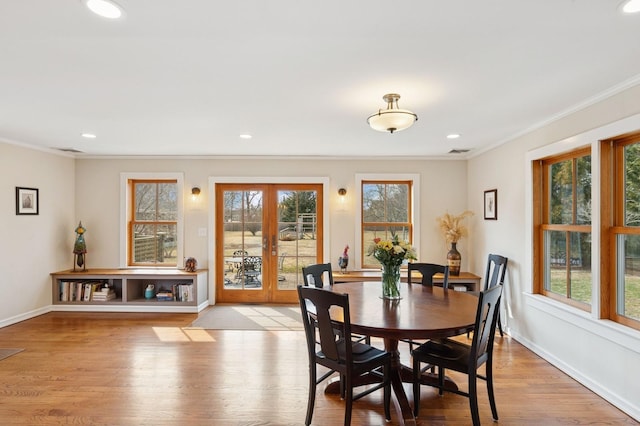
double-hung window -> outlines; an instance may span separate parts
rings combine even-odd
[[[375,238],[390,239],[397,237],[402,241],[413,244],[412,188],[413,180],[371,180],[361,180],[361,238],[362,268],[379,268],[380,264],[373,256],[368,255],[368,250]]]
[[[640,329],[640,133],[630,135],[601,142],[602,161],[603,199],[612,201],[602,203],[601,212],[603,219],[603,244],[603,253],[608,253],[603,274],[603,281],[602,316],[632,327]]]
[[[591,249],[591,158],[590,149],[586,148],[562,155],[541,160],[534,166],[539,182],[537,195],[540,208],[538,213],[540,221],[537,252],[538,264],[541,279],[537,283],[539,293],[590,312],[592,292]]]
[[[121,254],[121,263],[126,266],[135,266],[176,267],[182,264],[182,218],[183,214],[182,175],[173,173],[150,174],[146,173],[131,174],[123,173],[121,179],[123,189],[122,198],[123,203],[122,222],[124,226],[122,236],[124,250]]]

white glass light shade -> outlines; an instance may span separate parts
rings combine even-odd
[[[118,5],[112,1],[108,0],[85,0],[86,5],[90,10],[96,14],[105,18],[112,19],[117,19],[121,17],[123,13],[122,9]]]
[[[399,109],[397,105],[397,100],[401,97],[396,94],[386,94],[383,98],[387,103],[387,109],[382,109],[368,117],[367,121],[374,130],[393,133],[399,131],[409,128],[417,119],[417,115],[409,110]]]
[[[624,13],[630,13],[628,14],[640,12],[640,0],[628,0],[622,5],[622,9]]]

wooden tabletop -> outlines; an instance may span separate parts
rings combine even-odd
[[[440,287],[433,287],[402,283],[400,290],[402,299],[394,301],[381,299],[381,282],[352,282],[333,285],[333,291],[349,294],[352,330],[355,332],[384,338],[397,339],[409,338],[414,339],[425,339],[454,336],[465,333],[474,327],[478,298],[465,292],[445,291]]]

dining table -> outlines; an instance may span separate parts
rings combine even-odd
[[[399,423],[403,425],[415,425],[416,421],[404,387],[403,383],[413,381],[412,368],[401,364],[399,342],[404,339],[424,340],[457,336],[473,330],[477,308],[478,298],[464,292],[417,284],[400,283],[400,300],[383,299],[381,282],[344,282],[325,287],[332,291],[349,294],[350,319],[352,332],[384,339],[384,349],[392,355],[391,379],[393,400],[399,417]],[[421,375],[421,384],[432,384],[437,382],[437,376],[428,371]],[[339,382],[333,382],[324,391],[328,393],[339,393]],[[372,383],[380,380],[379,376],[372,376],[361,378],[361,384]],[[456,384],[447,377],[446,386],[456,389]]]

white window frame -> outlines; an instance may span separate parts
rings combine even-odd
[[[149,268],[182,269],[180,259],[183,259],[184,253],[184,173],[161,172],[159,173],[151,173],[147,172],[137,173],[124,172],[120,174],[120,241],[119,268],[136,268],[134,269]],[[131,220],[131,205],[133,197],[129,183],[130,180],[175,180],[177,188],[178,209],[177,216],[177,253],[176,257],[177,261],[177,266],[132,266],[128,265],[127,252],[129,241],[127,233],[128,231],[128,224]]]
[[[420,258],[420,245],[419,236],[421,235],[420,228],[420,174],[387,174],[375,173],[373,174],[356,174],[355,177],[356,206],[355,211],[355,237],[354,235],[355,247],[359,250],[362,245],[362,181],[411,181],[411,206],[410,206],[412,222],[412,245],[415,249],[418,258]],[[355,256],[355,264],[354,268],[357,270],[363,270],[361,256]],[[371,271],[371,268],[366,269]]]

